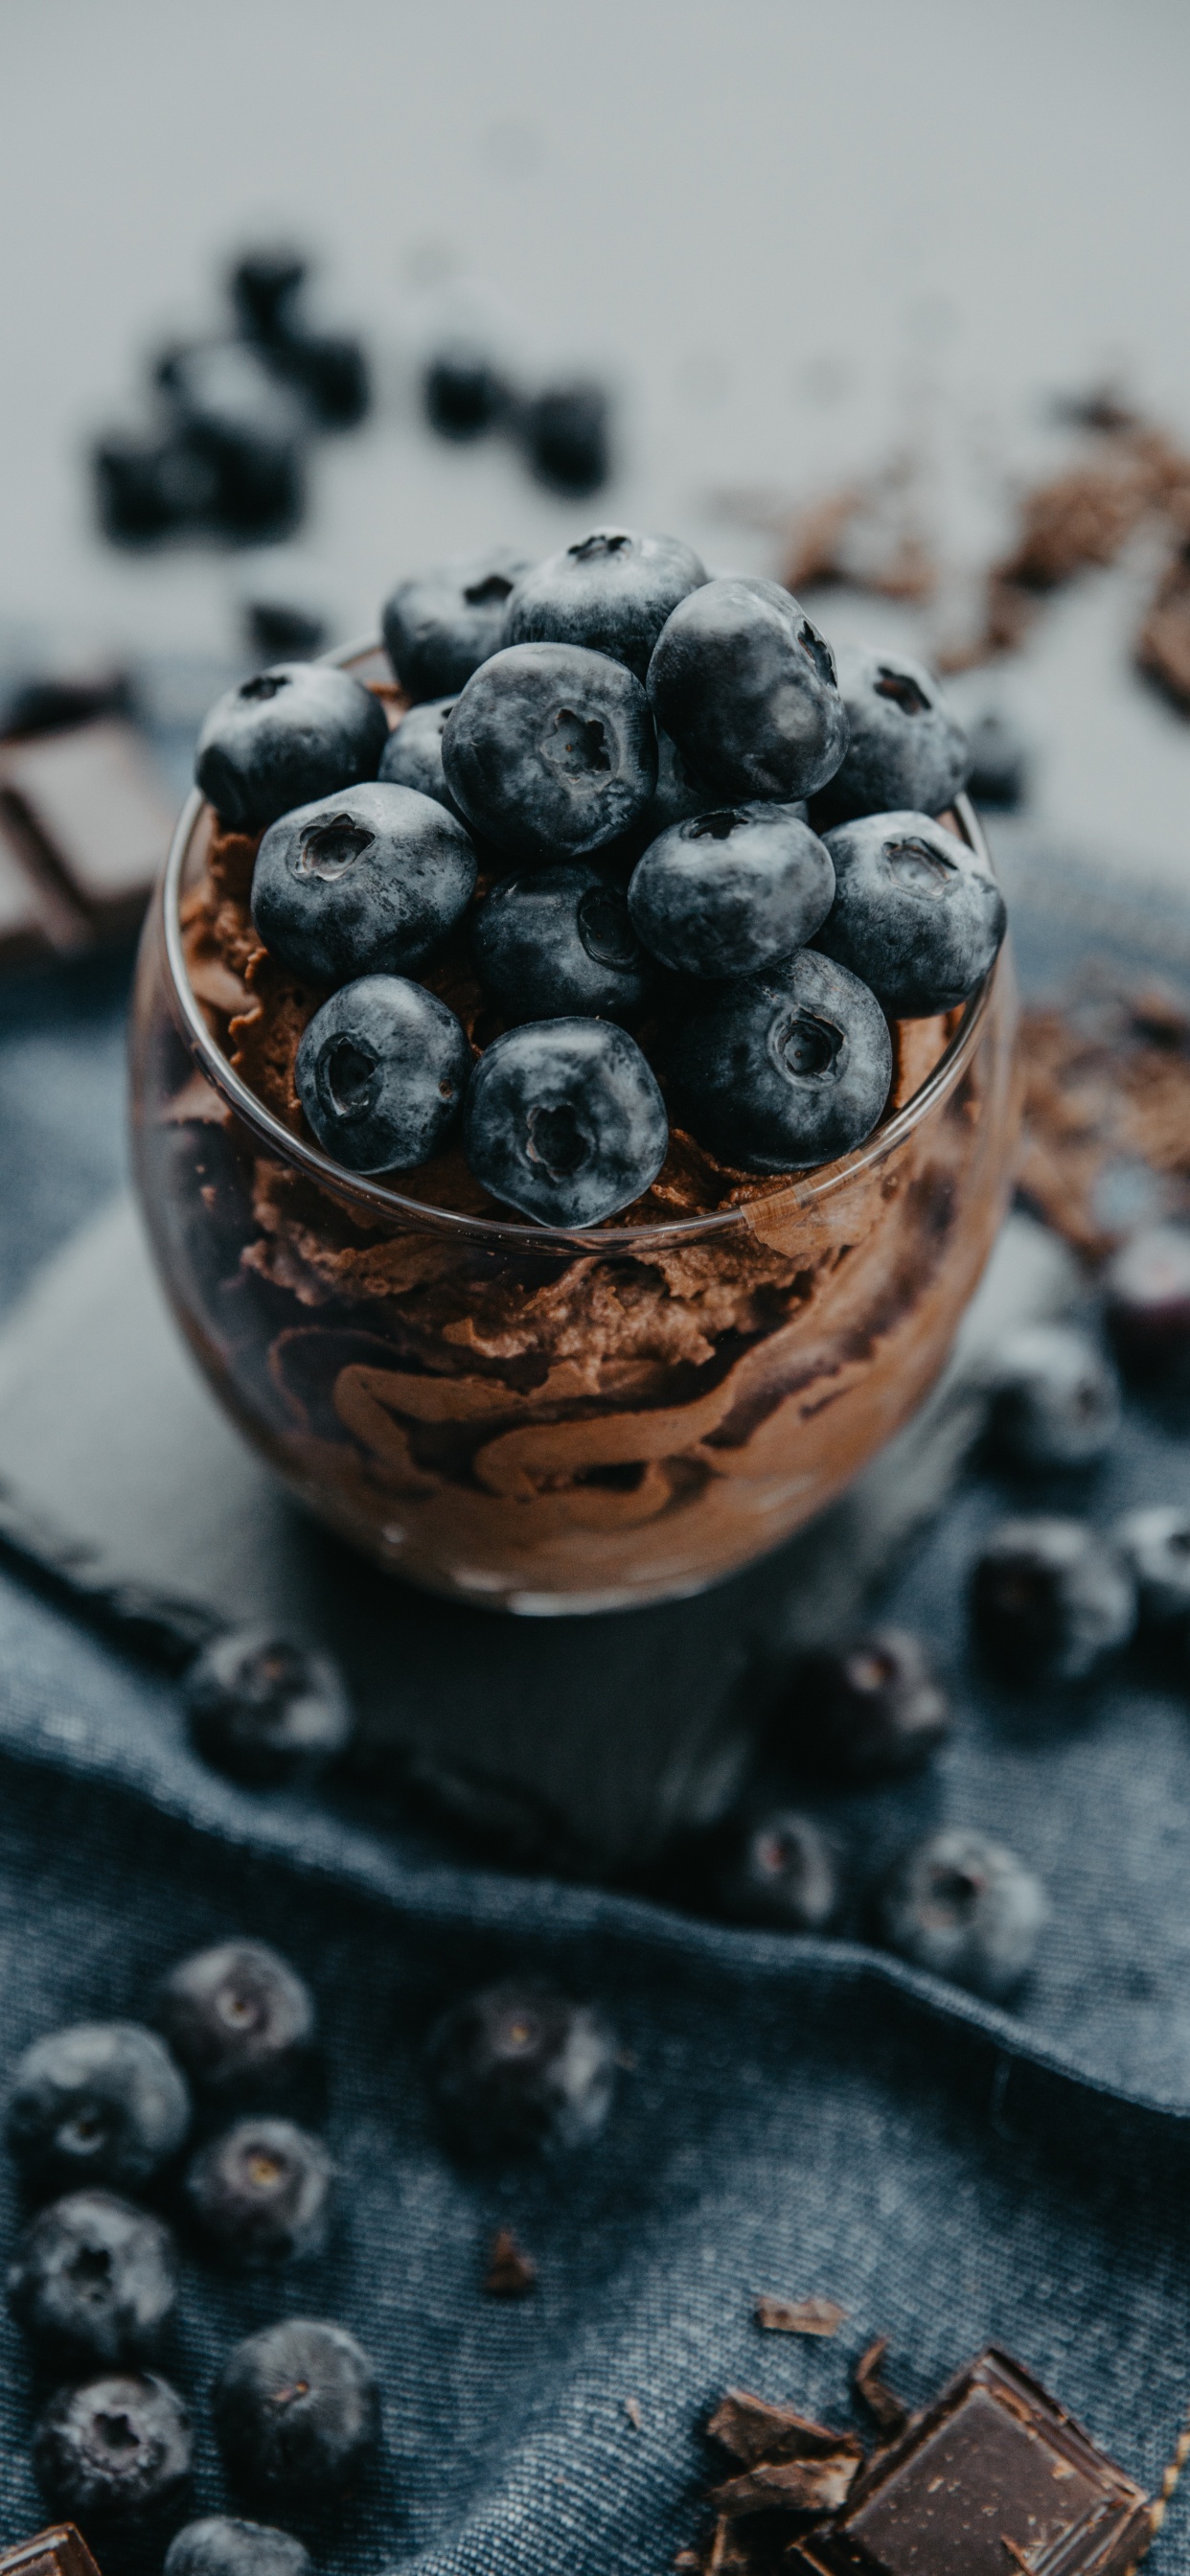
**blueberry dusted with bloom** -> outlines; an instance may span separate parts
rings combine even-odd
[[[253,873],[251,903],[254,924],[266,948],[293,972],[315,983],[341,984],[369,974],[414,974],[438,950],[468,907],[478,870],[474,848],[465,827],[441,803],[408,787],[378,781],[298,807],[274,823],[261,842]]]
[[[159,2036],[136,2022],[84,2023],[46,2035],[32,2044],[16,2062],[6,2114],[6,2139],[30,2186],[47,2194],[74,2185],[95,2183],[135,2188],[147,2182],[180,2147],[190,2125],[191,2107],[186,2082]]]
[[[332,1657],[263,1628],[230,1630],[214,1638],[199,1654],[185,1675],[184,1696],[190,1732],[197,1749],[212,1765],[254,1785],[272,1785],[316,1772],[344,1751],[353,1730],[353,1714],[343,1675]]]
[[[443,733],[443,768],[453,799],[474,830],[521,864],[579,856],[617,838],[641,819],[652,798],[657,778],[656,738],[644,688],[624,664],[577,646],[535,642],[506,648],[487,661],[462,690]]]
[[[766,580],[731,577],[706,582],[678,604],[661,633],[649,668],[648,689],[656,720],[694,770],[706,778],[717,801],[794,800],[814,795],[839,768],[847,747],[848,725],[829,645],[789,592]]]
[[[611,461],[611,406],[606,389],[593,379],[575,378],[548,385],[520,405],[517,420],[518,435],[530,470],[546,487],[568,496],[581,497],[598,491],[608,478]]]
[[[1151,1506],[1132,1511],[1116,1523],[1112,1537],[1136,1584],[1140,1625],[1148,1632],[1168,1635],[1183,1628],[1190,1636],[1190,1512],[1181,1506]]]
[[[81,2385],[62,2387],[50,2401],[33,2431],[31,2450],[35,2476],[50,2506],[83,2525],[146,2522],[177,2501],[189,2482],[193,2445],[188,2410],[170,2384],[155,2374],[114,2372]]]
[[[225,2258],[239,2266],[274,2265],[319,2253],[325,2245],[334,2165],[321,2139],[286,2119],[256,2115],[240,2122],[205,2147],[190,2166],[185,2187],[190,2207],[205,2237]]]
[[[865,980],[891,1018],[923,1018],[955,1008],[975,991],[995,961],[1007,926],[1004,901],[988,860],[924,813],[905,811],[872,816],[833,829],[824,836],[837,879],[834,904],[816,939],[817,948]]]
[[[500,878],[478,910],[472,935],[472,953],[481,984],[504,1018],[512,1024],[589,1014],[630,1024],[640,1012],[652,978],[652,966],[637,937],[624,891],[587,862],[576,861]]]
[[[446,1145],[455,1130],[471,1069],[471,1048],[461,1024],[441,999],[420,985],[398,976],[374,974],[342,987],[316,1013],[303,1034],[296,1061],[296,1085],[306,1119],[323,1149],[351,1171],[370,1173],[419,1167]]]
[[[253,337],[267,341],[284,334],[293,326],[297,301],[308,274],[309,260],[291,244],[279,242],[250,247],[236,260],[229,276],[230,294],[243,328]]]
[[[518,1027],[497,1039],[482,1055],[471,1079],[464,1113],[463,1148],[471,1173],[494,1198],[545,1224],[569,1227],[594,1225],[631,1204],[656,1178],[668,1149],[668,1124],[660,1089],[643,1053],[626,1031],[604,1020],[567,1018]]]
[[[652,840],[676,823],[713,809],[719,801],[711,788],[665,733],[657,728],[658,778],[654,796],[640,827]],[[807,808],[801,803],[792,806],[804,822],[807,818]]]
[[[950,1707],[922,1639],[897,1628],[879,1628],[837,1649],[810,1654],[799,1661],[777,1702],[771,1726],[775,1748],[804,1767],[861,1784],[917,1769],[946,1737],[951,1723]]]
[[[228,829],[251,834],[261,832],[285,813],[375,778],[388,729],[381,701],[348,673],[321,663],[289,662],[275,665],[227,692],[211,709],[200,732],[195,765],[196,782]]]
[[[311,2576],[312,2563],[303,2544],[294,2536],[277,2528],[214,2514],[189,2523],[173,2537],[164,2559],[163,2576]]]
[[[41,2210],[19,2239],[7,2276],[9,2308],[34,2343],[69,2368],[139,2359],[153,2352],[177,2298],[177,2269],[172,2235],[162,2221],[110,2193],[97,2190],[72,2193]]]
[[[312,1992],[291,1964],[268,1944],[238,1938],[184,1957],[165,1977],[156,1993],[154,2018],[197,2091],[220,2103],[279,2099],[306,2072],[315,2035],[316,2013]]]
[[[757,802],[701,814],[671,827],[650,845],[637,865],[629,890],[629,907],[638,935],[649,952],[674,972],[718,979],[746,975],[807,943],[828,915],[834,896],[834,869],[822,843],[790,805]]]
[[[523,574],[508,603],[503,640],[507,645],[548,641],[587,647],[624,663],[644,682],[657,639],[677,603],[707,579],[705,568],[691,548],[678,539],[609,527],[597,529]]]
[[[1137,1600],[1134,1577],[1116,1548],[1082,1521],[1051,1516],[1005,1522],[994,1534],[974,1568],[971,1593],[972,1614],[979,1640],[991,1660],[1015,1678],[1036,1683],[1077,1681],[1085,1677],[1106,1654],[1126,1644],[1136,1624]]]
[[[440,2115],[454,2143],[468,2153],[491,2158],[534,2151],[550,2153],[586,2145],[602,2130],[610,2110],[615,2086],[616,2048],[614,2034],[599,2012],[544,1987],[509,1981],[468,1996],[440,2020],[430,2038],[426,2068]]]
[[[381,613],[384,642],[396,676],[413,701],[435,700],[459,692],[475,670],[499,648],[507,605],[517,581],[529,567],[531,558],[508,546],[491,546],[479,554],[454,557],[422,574],[398,583]]]
[[[733,1168],[762,1173],[786,1172],[822,1164],[853,1149],[873,1130],[885,1106],[892,1077],[892,1048],[887,1022],[874,997],[855,975],[812,951],[803,951],[715,991],[681,1026],[671,1050],[670,1071],[674,1111],[700,1141]]]
[[[1042,1323],[1021,1327],[998,1347],[989,1366],[991,1397],[988,1438],[996,1456],[1025,1472],[1083,1468],[1100,1460],[1117,1433],[1120,1417],[1120,1392],[1115,1371],[1089,1335],[1072,1324]]]
[[[334,2323],[290,2317],[246,2338],[233,2350],[216,2381],[212,2402],[216,2436],[232,2483],[245,2494],[263,2502],[338,2496],[356,2475],[380,2439],[380,2398],[374,2369],[354,2336]]]
[[[910,1963],[996,2002],[1008,1999],[1031,1967],[1051,1910],[1041,1881],[1009,1850],[982,1833],[951,1826],[908,1849],[886,1878],[878,1899],[878,1924],[884,1942]]]
[[[1169,1223],[1146,1228],[1132,1235],[1109,1260],[1102,1276],[1107,1326],[1118,1357],[1127,1375],[1139,1381],[1184,1378],[1190,1353],[1190,1226]]]
[[[967,777],[970,755],[966,736],[933,675],[911,657],[866,646],[841,647],[837,655],[838,684],[849,721],[849,743],[843,763],[817,797],[814,824],[820,831],[856,817],[908,809],[934,816],[950,805]]]
[[[422,395],[428,423],[440,436],[468,442],[492,430],[509,408],[510,390],[488,352],[473,341],[457,339],[443,345],[429,359],[422,378]]]
[[[730,1920],[798,1932],[818,1932],[825,1928],[838,1907],[838,1876],[830,1844],[811,1818],[784,1807],[748,1814],[732,1820],[717,1838],[709,1883],[716,1906]]]
[[[378,776],[382,782],[405,786],[437,801],[453,814],[457,812],[446,781],[442,761],[442,736],[456,699],[450,695],[436,700],[423,702],[411,707],[390,733],[381,758]]]
[[[311,2576],[312,2562],[303,2544],[294,2536],[277,2528],[222,2515],[212,2515],[188,2523],[173,2537],[164,2558],[162,2576]]]

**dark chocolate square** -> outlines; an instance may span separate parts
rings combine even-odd
[[[963,2369],[928,2409],[860,2475],[841,2513],[800,2542],[790,2564],[831,2576],[1015,2576],[1121,2576],[1143,2555],[1151,2536],[1147,2498],[1027,2372],[992,2348]]]
[[[0,2551],[0,2576],[99,2576],[99,2570],[82,2536],[72,2524],[49,2527],[28,2539]]]

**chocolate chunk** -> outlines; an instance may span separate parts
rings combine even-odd
[[[86,934],[80,918],[64,903],[59,906],[52,893],[45,897],[37,878],[26,863],[19,827],[7,818],[0,795],[0,967],[26,963],[81,944]]]
[[[6,822],[47,885],[55,884],[83,915],[84,935],[116,935],[136,925],[167,849],[172,825],[170,807],[136,728],[112,717],[61,732],[9,742],[0,751],[0,801]]]
[[[859,2446],[841,2448],[817,2459],[768,2460],[711,2490],[710,2500],[721,2512],[736,2518],[774,2509],[818,2516],[837,2512],[845,2503],[860,2468]]]
[[[857,2461],[862,2457],[862,2446],[854,2434],[835,2431],[784,2406],[772,2404],[745,2391],[729,2390],[708,2422],[706,2432],[733,2456],[751,2468],[763,2462],[823,2459],[843,2453]]]
[[[830,2298],[812,2296],[794,2300],[763,2293],[757,2296],[754,2309],[755,2323],[764,2330],[832,2337],[847,2313]]]
[[[1012,2576],[1013,2567],[1027,2568],[1033,2576],[1123,2576],[1150,2545],[1150,2510],[1142,2489],[1112,2463],[1059,2404],[1020,2366],[991,2348],[961,2370],[931,2405],[857,2477],[841,2513],[791,2547],[783,2564],[801,2576],[922,2576],[962,2569],[964,2576]]]
[[[82,2536],[73,2525],[67,2523],[50,2527],[25,2540],[0,2551],[0,2576],[99,2576],[99,2570]]]
[[[852,2383],[856,2394],[868,2408],[885,2436],[892,2439],[903,2431],[909,2420],[909,2409],[885,2383],[880,2375],[880,2367],[888,2345],[888,2338],[881,2336],[872,2342],[854,2365]]]
[[[500,2228],[493,2241],[483,2285],[485,2294],[505,2298],[521,2298],[533,2291],[537,2276],[537,2267],[533,2258],[523,2251],[508,2228]]]

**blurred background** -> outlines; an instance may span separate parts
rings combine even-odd
[[[230,667],[266,658],[244,617],[264,593],[297,600],[332,641],[370,628],[397,574],[499,535],[544,552],[607,517],[682,532],[716,568],[781,573],[815,504],[863,486],[841,553],[845,578],[817,607],[828,632],[916,637],[929,654],[971,662],[986,568],[1012,547],[1023,493],[1066,471],[1104,431],[1078,414],[1089,392],[1190,443],[1190,339],[1183,326],[1190,18],[1170,0],[1002,0],[990,11],[935,0],[845,0],[830,9],[795,0],[502,1],[336,0],[208,0],[190,10],[152,0],[7,0],[0,16],[0,349],[0,668],[133,666],[176,793],[187,730]],[[1138,880],[1180,878],[1187,864],[1190,725],[1134,668],[1135,635],[1169,558],[1170,529],[1141,520],[1110,563],[1057,586],[1016,651],[957,673],[964,710],[1018,729],[1029,752],[1030,827]],[[303,329],[359,337],[371,396],[358,426],[302,432],[306,508],[284,542],[232,544],[208,522],[113,543],[97,517],[94,441],[125,467],[177,417],[179,393],[154,381],[164,353],[228,335],[227,269],[246,246],[277,241],[309,253]],[[523,408],[542,388],[580,380],[607,401],[607,475],[561,491],[534,473]],[[437,436],[426,415],[426,363],[461,342],[491,365],[506,407],[489,435]]]

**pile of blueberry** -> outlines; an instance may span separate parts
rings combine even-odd
[[[91,2528],[157,2522],[184,2512],[194,2447],[189,2407],[155,2364],[178,2299],[178,2252],[172,2227],[144,2198],[172,2207],[208,2250],[236,2267],[276,2266],[318,2254],[325,2243],[334,2168],[322,2140],[290,2115],[316,2095],[319,2077],[313,1997],[291,1965],[263,1943],[239,1939],[183,1959],[159,1985],[151,2025],[127,2021],[76,2025],[36,2040],[14,2067],[5,2108],[5,2137],[36,2210],[16,2245],[7,2275],[9,2307],[57,2383],[32,2434],[33,2467],[50,2507]],[[432,2032],[426,2072],[442,2128],[454,2148],[486,2159],[570,2149],[596,2137],[611,2108],[617,2061],[614,2037],[600,2013],[534,1984],[507,1983],[457,2003]],[[290,2314],[244,2339],[225,2359],[209,2396],[213,2425],[230,2488],[249,2505],[297,2517],[349,2486],[381,2439],[381,2400],[376,2373],[356,2338],[335,2322]],[[165,2576],[306,2576],[310,2562],[301,2541],[274,2527],[215,2514],[178,2530],[165,2557]]]
[[[967,744],[928,672],[900,655],[855,651],[840,662],[792,596],[764,579],[712,578],[680,541],[600,528],[540,565],[502,548],[399,584],[384,609],[384,643],[411,710],[390,736],[379,699],[341,669],[281,663],[219,700],[200,735],[195,777],[229,829],[261,836],[252,886],[252,919],[269,954],[327,996],[304,1032],[296,1080],[308,1126],[330,1155],[356,1173],[406,1172],[458,1140],[474,1178],[501,1204],[548,1225],[593,1225],[632,1204],[655,1180],[667,1155],[670,1112],[733,1171],[777,1175],[826,1163],[863,1142],[885,1110],[894,1064],[889,1022],[942,1013],[966,1001],[990,971],[1004,933],[1004,904],[988,864],[940,821],[967,775]],[[477,1057],[459,1018],[421,978],[451,943],[468,957],[499,1032]]]
[[[109,538],[126,544],[205,534],[244,543],[268,542],[293,532],[306,510],[306,453],[315,434],[357,426],[370,406],[369,372],[363,347],[353,336],[326,331],[310,319],[302,302],[309,262],[289,246],[248,251],[234,264],[229,281],[233,326],[221,336],[161,351],[152,371],[156,420],[147,431],[109,434],[94,443],[93,466],[99,520]]]

